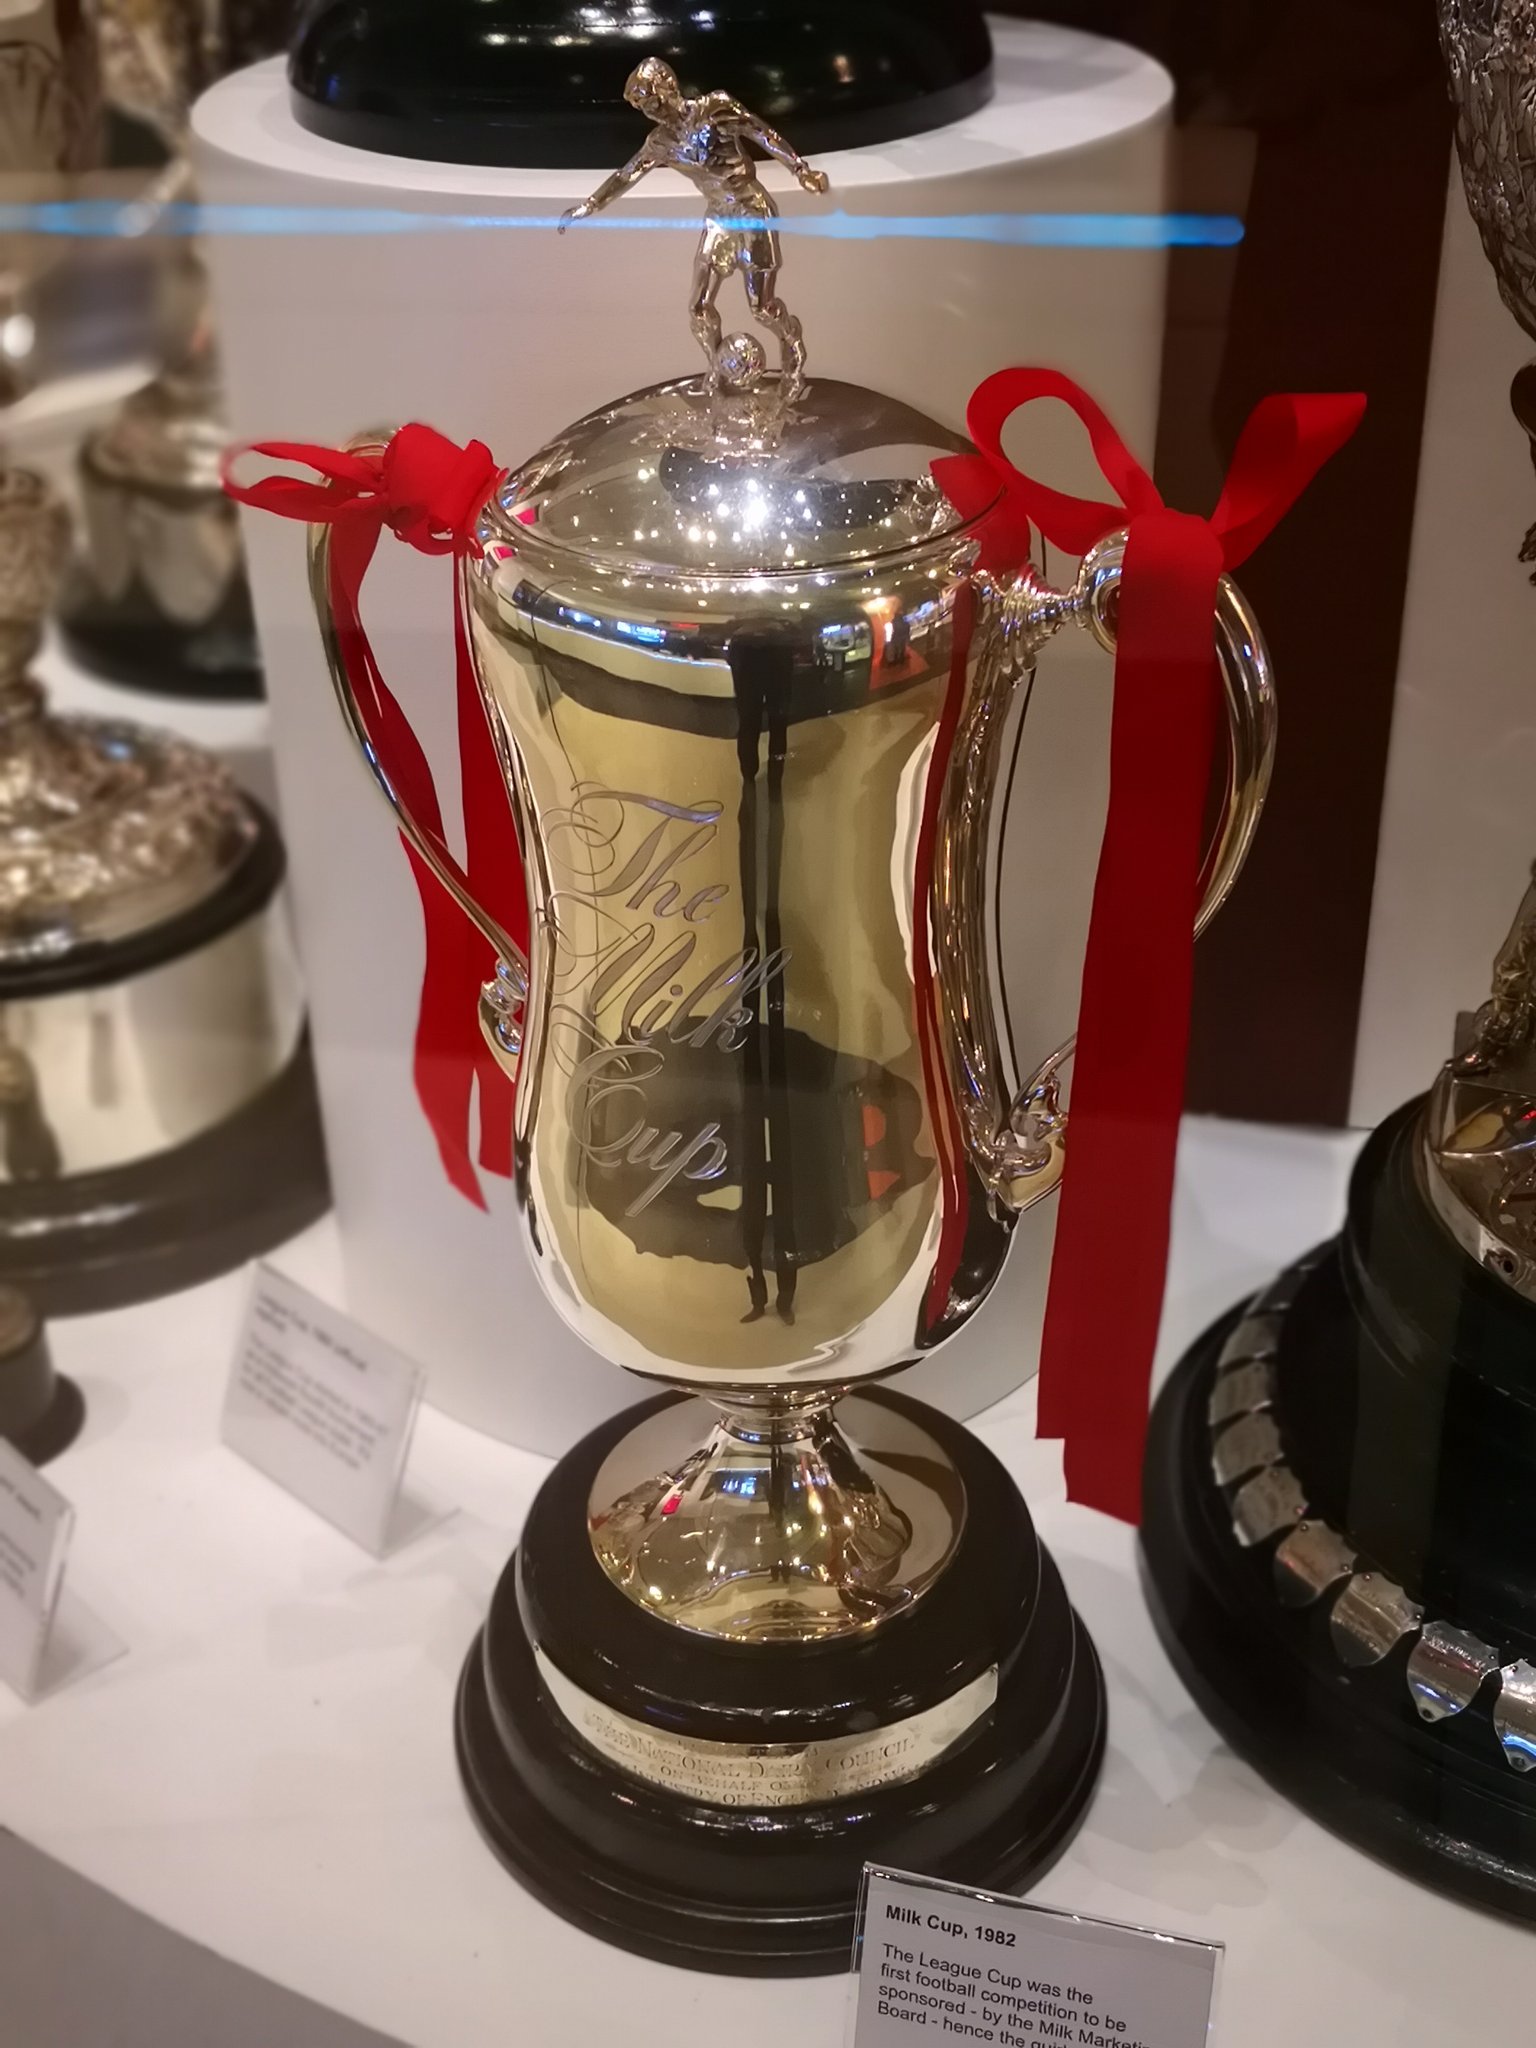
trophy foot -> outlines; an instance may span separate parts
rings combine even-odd
[[[662,1619],[701,1633],[744,1641],[808,1642],[867,1632],[909,1607],[942,1575],[957,1548],[965,1516],[964,1481],[933,1435],[907,1414],[879,1404],[849,1402],[863,1426],[856,1443],[833,1418],[833,1396],[820,1391],[801,1398],[783,1395],[755,1404],[714,1403],[721,1411],[710,1428],[711,1403],[686,1399],[652,1412],[613,1448],[594,1480],[589,1509],[590,1542],[605,1573],[633,1602]]]
[[[869,1859],[996,1889],[1020,1890],[1041,1873],[1069,1841],[1093,1792],[1105,1737],[1104,1691],[1098,1661],[1008,1474],[959,1424],[883,1390],[847,1399],[849,1437],[871,1442],[883,1417],[933,1441],[962,1484],[967,1512],[934,1597],[915,1601],[877,1628],[829,1640],[724,1640],[663,1620],[628,1597],[602,1567],[587,1536],[588,1500],[609,1455],[652,1420],[698,1405],[671,1395],[602,1426],[558,1463],[533,1506],[521,1544],[463,1669],[457,1713],[458,1760],[470,1808],[494,1852],[530,1890],[563,1915],[610,1942],[680,1965],[745,1974],[803,1974],[847,1968],[862,1866]]]
[[[1206,1717],[1284,1796],[1343,1838],[1435,1890],[1530,1921],[1536,1914],[1536,1590],[1527,1513],[1536,1477],[1536,1428],[1529,1405],[1529,1360],[1536,1345],[1536,1307],[1467,1257],[1432,1211],[1415,1164],[1423,1105],[1412,1102],[1374,1135],[1357,1165],[1344,1235],[1222,1319],[1187,1351],[1154,1406],[1143,1485],[1142,1570],[1150,1609],[1168,1654]]]

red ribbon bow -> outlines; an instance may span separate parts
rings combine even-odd
[[[459,582],[455,577],[456,700],[466,860],[462,866],[447,845],[431,769],[403,712],[384,680],[360,617],[361,587],[384,527],[424,554],[464,556],[477,551],[474,521],[502,470],[478,440],[461,447],[424,425],[400,428],[381,450],[346,451],[299,443],[263,442],[248,451],[313,468],[322,483],[274,474],[242,487],[228,473],[243,448],[225,458],[224,489],[240,503],[332,528],[328,592],[340,654],[370,744],[406,810],[447,870],[519,945],[526,945],[527,911],[515,829],[468,648]],[[512,1084],[484,1044],[478,1026],[478,989],[495,971],[495,947],[460,910],[402,832],[423,909],[426,962],[414,1050],[414,1082],[452,1185],[482,1208],[485,1204],[469,1153],[470,1094],[478,1086],[481,1167],[504,1176],[512,1171]]]
[[[1068,1146],[1040,1359],[1039,1429],[1064,1439],[1069,1497],[1137,1521],[1150,1373],[1161,1313],[1176,1149],[1188,1044],[1194,921],[1201,884],[1201,836],[1219,698],[1213,651],[1218,579],[1262,542],[1324,462],[1350,438],[1365,409],[1362,395],[1275,395],[1262,401],[1242,431],[1218,505],[1209,519],[1171,510],[1097,405],[1063,374],[1019,368],[988,377],[972,395],[967,421],[979,455],[942,458],[933,470],[960,511],[980,515],[984,564],[1009,571],[1027,559],[1031,522],[1060,549],[1080,556],[1111,531],[1128,528],[1119,599],[1111,743],[1110,797],[1085,958]],[[1016,408],[1046,396],[1064,401],[1086,426],[1101,471],[1120,502],[1098,503],[1057,491],[1020,472],[1002,451],[1002,429]]]

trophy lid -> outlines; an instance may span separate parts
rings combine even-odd
[[[970,523],[933,478],[935,457],[976,452],[969,441],[902,402],[838,380],[806,379],[806,343],[800,320],[780,293],[779,207],[756,173],[759,154],[777,159],[807,192],[824,195],[830,181],[760,115],[725,91],[690,95],[669,64],[651,55],[634,66],[623,97],[650,125],[640,150],[562,218],[562,229],[601,211],[654,170],[681,174],[698,189],[705,210],[691,273],[684,273],[688,323],[705,356],[704,374],[645,388],[582,418],[505,482],[483,538],[493,556],[499,540],[516,552],[532,538],[598,569],[670,581],[824,571],[943,544]],[[756,331],[725,331],[723,286],[738,276]],[[778,365],[770,371],[767,344],[777,343]]]
[[[691,376],[644,389],[585,416],[504,481],[495,504],[506,539],[522,545],[531,537],[604,568],[656,578],[735,577],[823,570],[921,548],[956,535],[969,523],[934,480],[930,464],[939,456],[974,452],[971,442],[904,403],[849,383],[817,378],[792,402],[781,402],[775,382],[744,394],[710,393],[705,378]]]
[[[132,940],[200,908],[222,889],[250,855],[259,832],[255,815],[220,762],[186,742],[125,722],[51,716],[44,710],[41,689],[24,671],[34,652],[67,544],[67,518],[39,479],[26,471],[0,470],[0,973],[96,955],[104,943]]]

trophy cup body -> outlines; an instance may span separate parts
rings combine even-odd
[[[827,379],[785,390],[792,367],[722,392],[704,374],[639,391],[577,423],[492,490],[459,570],[474,671],[522,848],[531,937],[527,959],[445,868],[439,870],[503,957],[481,997],[482,1028],[516,1084],[515,1181],[524,1244],[557,1311],[605,1357],[672,1390],[604,1426],[561,1460],[541,1493],[463,1676],[458,1746],[470,1803],[497,1852],[544,1898],[605,1936],[681,1962],[758,1972],[842,1966],[862,1861],[881,1858],[985,1883],[1021,1884],[1061,1848],[1090,1795],[1104,1732],[1098,1664],[1012,1482],[968,1432],[877,1382],[946,1341],[987,1298],[1020,1212],[1058,1184],[1066,1120],[1055,1085],[1064,1048],[1020,1070],[988,976],[998,828],[992,802],[1009,714],[1050,634],[1074,618],[1111,643],[1122,550],[1113,536],[1089,555],[1070,591],[980,566],[979,512],[954,505],[934,471],[972,445],[895,400]],[[1231,790],[1200,917],[1220,903],[1248,846],[1267,775],[1274,706],[1262,640],[1236,589],[1223,578],[1216,627],[1232,725]],[[365,738],[330,608],[329,527],[314,529],[314,587],[344,711]],[[429,864],[438,852],[407,814],[402,819]]]

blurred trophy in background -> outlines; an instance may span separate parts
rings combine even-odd
[[[98,161],[101,131],[97,33],[87,0],[0,0],[0,196],[10,206],[58,200],[69,180]],[[0,233],[0,404],[10,404],[28,388],[35,330],[31,293],[41,275],[69,244],[62,241],[24,233]]]
[[[323,1211],[328,1195],[300,986],[280,893],[285,857],[275,826],[214,757],[172,736],[123,721],[52,715],[29,669],[68,549],[68,517],[38,476],[0,463],[0,1281],[21,1287],[44,1315],[104,1308],[191,1283],[269,1248]]]
[[[1167,1647],[1191,1691],[1229,1742],[1319,1820],[1410,1874],[1468,1900],[1528,1919],[1536,1917],[1536,1542],[1529,1510],[1536,1476],[1536,881],[1495,960],[1490,998],[1456,1024],[1455,1047],[1428,1095],[1407,1102],[1373,1133],[1354,1168],[1341,1235],[1298,1260],[1191,1346],[1156,1406],[1147,1459],[1143,1540],[1150,1603]]]
[[[1495,274],[1502,299],[1526,333],[1536,340],[1536,14],[1520,0],[1440,0],[1441,41],[1456,119],[1456,138],[1468,206]],[[1535,358],[1516,373],[1510,395],[1515,416],[1531,440],[1533,467],[1536,463],[1536,362]],[[1520,551],[1521,561],[1536,562],[1536,525],[1532,523]]]
[[[227,437],[203,264],[190,240],[177,237],[162,282],[161,344],[165,368],[83,445],[78,469],[85,541],[68,578],[60,610],[65,637],[78,660],[98,674],[139,688],[205,698],[248,698],[261,694],[259,653],[234,508],[219,490],[218,461]],[[290,0],[101,0],[99,22],[105,90],[110,103],[154,132],[168,159],[141,203],[156,212],[186,200],[191,190],[187,153],[191,107],[202,90],[229,69],[281,47]]]

